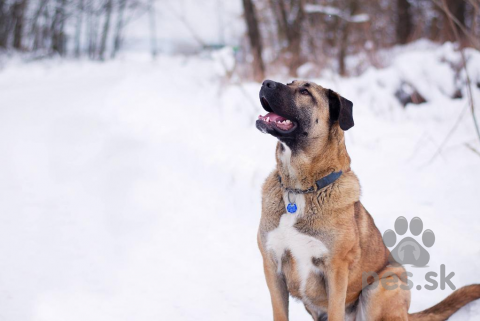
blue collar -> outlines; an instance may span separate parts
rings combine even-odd
[[[288,188],[283,185],[281,179],[280,174],[278,177],[280,183],[283,188],[288,192],[290,192],[296,194],[305,194],[314,192],[324,188],[325,187],[333,183],[338,179],[340,178],[343,173],[341,169],[340,171],[337,172],[333,172],[326,176],[320,179],[315,182],[315,186],[311,186],[311,187],[305,190]]]

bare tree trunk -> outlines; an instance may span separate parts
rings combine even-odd
[[[107,0],[106,4],[105,5],[105,19],[103,28],[101,41],[100,46],[99,53],[98,55],[100,60],[104,60],[104,58],[109,29],[110,27],[110,23],[112,11],[112,7],[113,5],[112,0]]]
[[[450,11],[456,19],[458,23],[459,24],[463,27],[465,28],[466,26],[465,21],[466,5],[466,1],[464,0],[451,0],[446,2],[448,6]],[[464,44],[466,37],[465,33],[461,30],[462,28],[456,24],[455,23],[456,33],[459,35],[461,43]]]
[[[253,65],[254,79],[260,83],[265,77],[265,69],[263,60],[262,55],[262,44],[261,37],[258,25],[258,21],[256,15],[255,8],[252,0],[242,0],[243,4],[245,21],[246,21],[247,27],[251,50],[253,55]]]
[[[429,39],[434,41],[438,41],[441,36],[440,34],[441,34],[439,18],[435,16],[430,22],[430,26],[428,32],[428,37]]]
[[[78,0],[78,4],[77,11],[78,9],[77,16],[76,26],[75,33],[75,50],[74,48],[75,53],[75,57],[80,57],[81,53],[81,40],[82,24],[83,20],[84,4],[84,0]]]
[[[112,58],[114,58],[120,49],[121,45],[122,35],[123,26],[124,22],[124,15],[125,9],[127,2],[127,0],[120,0],[119,5],[117,20],[115,32],[113,48],[112,53]]]
[[[281,6],[281,2],[277,0],[270,0],[270,6],[274,14],[276,22],[277,29],[277,33],[278,41],[281,43],[286,40],[286,30],[288,26],[285,25]]]
[[[352,23],[346,20],[342,20],[341,23],[342,27],[340,29],[340,41],[339,46],[340,44],[339,52],[338,56],[339,70],[340,75],[344,76],[347,74],[346,70],[346,66],[345,59],[348,53],[349,38],[352,25]],[[347,15],[349,17],[353,16],[356,12],[358,8],[358,0],[348,0]]]
[[[51,48],[52,52],[57,53],[63,56],[66,52],[65,38],[64,29],[66,17],[66,0],[58,0],[56,6],[55,14],[53,20],[51,28],[52,30],[52,41]]]
[[[470,30],[472,37],[476,38],[476,39],[480,38],[477,36],[477,18],[479,15],[480,3],[476,3],[473,1],[471,1],[470,4],[473,8],[473,10],[470,10],[471,23]]]
[[[9,19],[7,11],[8,9],[6,4],[4,0],[0,0],[0,48],[4,48],[3,49],[7,48],[8,27],[9,23]]]
[[[338,58],[339,74],[343,76],[346,76],[346,65],[345,60],[347,53],[348,45],[349,27],[349,23],[346,21],[341,21],[340,36],[339,47]]]
[[[289,73],[293,76],[297,76],[297,69],[302,65],[301,48],[302,40],[303,36],[302,31],[303,20],[305,15],[303,8],[303,0],[299,0],[295,2],[297,6],[296,11],[296,16],[293,20],[289,29],[290,31],[289,51],[291,55],[291,58],[289,66]]]
[[[88,1],[87,17],[88,17],[87,27],[88,51],[88,55],[91,59],[95,59],[97,45],[97,33],[98,19],[97,14],[93,6],[93,2],[92,1]]]
[[[27,0],[19,0],[13,4],[12,15],[15,22],[13,33],[13,47],[18,50],[22,50],[23,48],[22,44],[24,27],[25,25],[25,13],[27,5]]]
[[[40,29],[40,35],[41,33],[40,39],[41,43],[40,48],[45,49],[50,48],[51,44],[52,32],[52,30],[49,23],[51,19],[50,13],[47,7],[44,11],[43,9],[42,17],[43,23]]]
[[[41,0],[35,13],[32,21],[31,26],[30,34],[33,39],[32,50],[35,51],[39,49],[43,49],[43,26],[39,25],[39,20],[42,15],[43,14],[47,4],[48,0]]]
[[[413,28],[412,19],[410,11],[411,6],[408,0],[397,0],[396,13],[397,13],[396,28],[396,32],[397,42],[401,44],[406,44],[410,40],[410,36]]]
[[[302,37],[303,39],[302,30],[303,21],[305,14],[303,7],[303,0],[290,1],[290,10],[287,10],[286,4],[284,0],[273,0],[276,6],[276,10],[278,10],[277,17],[280,18],[279,23],[287,41],[288,62],[289,72],[290,76],[296,76],[298,67],[302,64],[301,49]],[[289,12],[295,12],[293,19],[288,17]]]
[[[289,20],[287,14],[287,12],[284,0],[277,0],[278,9],[280,14],[281,20],[280,20],[284,30],[284,34],[288,42],[289,46],[292,40],[293,34],[292,36],[292,31],[290,27]]]
[[[465,34],[462,29],[465,27],[465,8],[466,0],[447,0],[446,5],[453,18],[455,22],[454,26],[455,30],[453,30],[450,24],[450,19],[444,11],[442,15],[443,21],[442,27],[443,31],[443,41],[451,41],[453,42],[457,40],[455,36],[457,32],[462,42],[465,38]],[[459,23],[462,27],[458,26]]]

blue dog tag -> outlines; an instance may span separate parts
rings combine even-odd
[[[289,203],[287,206],[287,211],[290,213],[295,213],[297,210],[297,205],[294,203]]]

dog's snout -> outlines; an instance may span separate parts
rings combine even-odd
[[[265,87],[266,87],[270,89],[275,89],[276,87],[276,82],[275,82],[271,80],[265,80],[262,85]]]

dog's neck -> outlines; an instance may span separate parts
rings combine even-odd
[[[277,144],[276,154],[277,168],[283,184],[288,188],[307,189],[315,185],[315,182],[333,172],[337,172],[341,170],[345,173],[350,170],[350,158],[346,149],[343,131],[339,129],[333,129],[328,138],[324,140],[324,143],[318,142],[308,144],[310,148],[304,149],[300,149],[292,151],[287,145],[281,142]]]

